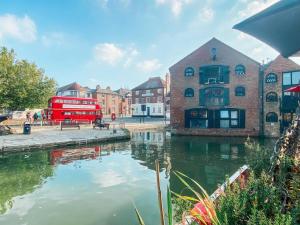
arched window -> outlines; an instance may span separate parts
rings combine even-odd
[[[188,67],[185,69],[185,73],[184,73],[186,77],[194,76],[194,69],[192,67]]]
[[[268,83],[276,83],[278,81],[277,76],[275,73],[269,73],[266,77],[265,82]]]
[[[267,112],[266,118],[266,122],[278,122],[278,115],[274,112],[269,112],[268,114]]]
[[[277,93],[273,92],[270,92],[266,94],[266,102],[278,102],[278,97]]]
[[[235,68],[235,74],[238,75],[245,75],[246,71],[246,69],[244,65],[239,64],[239,66],[238,64]]]
[[[185,91],[184,95],[186,96],[184,97],[194,97],[194,90],[191,88],[187,88]]]
[[[235,96],[245,96],[245,87],[239,86],[235,88]]]

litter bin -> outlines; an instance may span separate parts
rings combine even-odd
[[[31,132],[31,124],[29,122],[25,122],[23,125],[23,134],[30,134]]]

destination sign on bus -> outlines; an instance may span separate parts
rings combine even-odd
[[[68,104],[64,104],[63,103],[62,108],[75,109],[94,109],[97,107],[94,105],[78,105]]]

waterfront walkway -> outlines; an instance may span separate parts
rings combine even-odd
[[[128,131],[124,129],[117,128],[115,134],[112,129],[108,130],[104,129],[100,130],[98,129],[94,129],[90,128],[83,128],[79,130],[75,129],[66,129],[61,131],[60,129],[49,129],[37,130],[33,132],[30,135],[16,134],[4,136],[0,136],[0,152],[22,151],[26,150],[51,147],[58,146],[75,145],[91,143],[96,142],[104,142],[122,140],[130,139],[130,135]]]

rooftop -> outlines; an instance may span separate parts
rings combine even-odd
[[[147,81],[132,89],[133,91],[136,90],[142,90],[151,89],[164,88],[165,86],[165,81],[161,79],[163,78],[157,77],[150,77]]]

